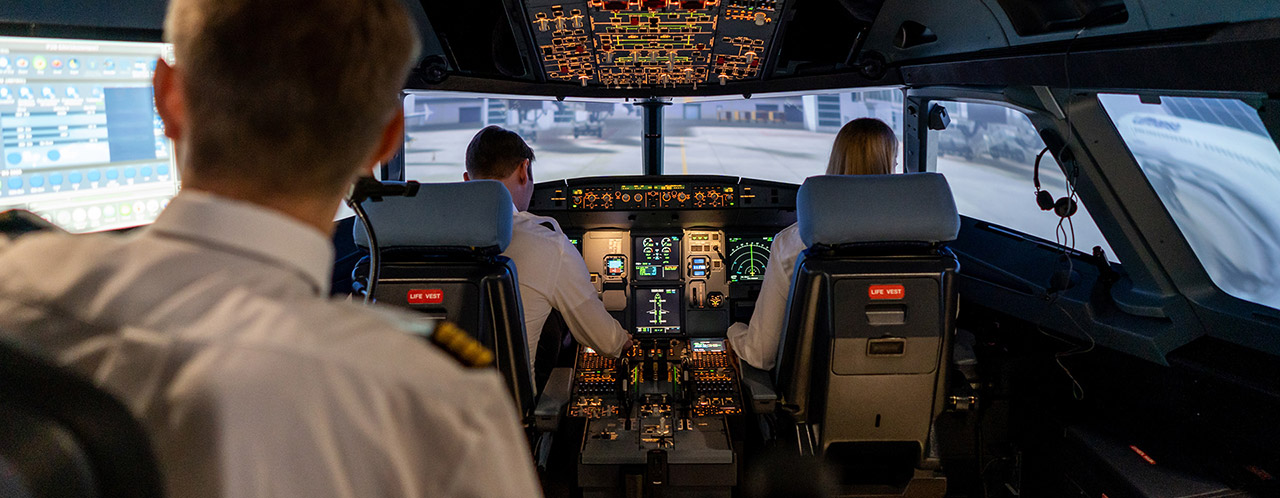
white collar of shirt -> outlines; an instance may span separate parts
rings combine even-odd
[[[184,239],[226,251],[235,252],[251,258],[293,269],[297,273],[322,296],[329,294],[334,253],[331,241],[316,229],[268,208],[203,192],[186,190],[176,196],[148,230],[157,234]]]

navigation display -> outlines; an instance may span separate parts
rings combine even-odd
[[[746,281],[762,281],[770,255],[770,250],[774,237],[769,235],[762,237],[732,237],[728,238],[729,256],[729,277],[731,282]]]
[[[172,45],[157,43],[93,41],[14,37],[0,37],[0,130],[4,136],[0,154],[0,210],[15,208],[28,209],[71,232],[92,232],[151,223],[180,187],[170,142],[163,134],[163,126],[155,110],[151,82],[157,59],[163,57],[172,62]]]
[[[570,193],[570,209],[597,211],[605,210],[729,208],[737,205],[736,187],[732,186],[665,184],[635,184],[607,186],[573,188]]]
[[[670,288],[634,288],[632,308],[634,315],[635,333],[648,335],[663,334],[680,334],[682,330],[682,320],[681,313],[682,303],[681,288],[674,287]]]
[[[680,276],[680,236],[638,236],[633,239],[634,247],[633,257],[635,266],[635,280],[639,281],[654,280],[678,280]]]

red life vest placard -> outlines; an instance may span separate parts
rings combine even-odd
[[[885,285],[870,285],[868,291],[868,295],[871,300],[899,300],[905,298],[905,289],[903,285],[899,284],[889,284]]]
[[[443,291],[440,289],[414,289],[407,292],[407,300],[409,304],[441,304],[443,301]]]

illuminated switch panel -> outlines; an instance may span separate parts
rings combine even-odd
[[[696,88],[701,84],[724,84],[730,81],[759,78],[774,33],[781,6],[780,0],[581,0],[573,2],[549,2],[545,0],[531,0],[526,3],[534,37],[538,44],[545,72],[550,80],[620,88],[668,87],[685,86]]]
[[[567,9],[561,5],[556,5],[544,10],[538,10],[532,13],[532,20],[539,43],[539,51],[549,78],[580,83],[591,82],[594,78],[593,55],[594,57],[593,40],[589,33],[588,19],[581,8]]]
[[[764,41],[747,37],[723,37],[721,46],[730,48],[725,53],[717,54],[713,66],[713,74],[717,80],[729,81],[756,77],[759,73],[761,62],[761,56],[764,52]]]
[[[759,26],[763,26],[776,22],[776,13],[779,2],[775,0],[731,0],[726,5],[723,18],[728,21],[744,21],[753,23]]]
[[[719,6],[716,0],[700,2],[683,2],[694,8],[684,8],[677,2],[645,0],[627,2],[603,0],[588,0],[588,7],[591,12],[593,33],[597,41],[597,63],[600,68],[601,83],[613,87],[663,86],[690,85],[706,81],[708,74],[707,63],[714,40]]]

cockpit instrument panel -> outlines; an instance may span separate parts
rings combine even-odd
[[[635,264],[635,280],[639,281],[656,280],[678,280],[680,276],[680,236],[637,236],[633,238],[634,247],[633,258]]]
[[[761,237],[732,237],[728,238],[729,256],[729,276],[731,282],[762,280],[769,260],[773,236],[765,236]]]
[[[726,344],[724,340],[716,339],[694,339],[690,341],[690,348],[692,352],[699,353],[705,352],[712,353],[720,353],[726,351]]]
[[[607,255],[604,260],[605,277],[610,278],[620,278],[625,277],[626,271],[626,257],[622,255]]]
[[[526,3],[528,16],[545,73],[550,80],[615,88],[672,87],[679,85],[696,89],[698,85],[758,78],[774,34],[782,2],[778,0],[531,0]]]
[[[632,308],[634,313],[635,335],[679,335],[682,331],[682,318],[683,304],[680,287],[662,287],[658,288],[638,288],[634,289]]]
[[[592,211],[654,209],[708,209],[731,208],[737,205],[736,188],[731,186],[686,185],[680,184],[625,184],[621,185],[584,187],[572,189],[570,193],[570,209]]]

